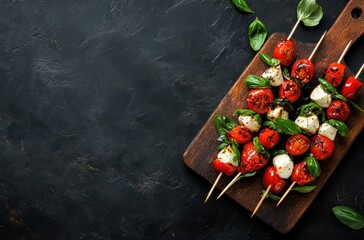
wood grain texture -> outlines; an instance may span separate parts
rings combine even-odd
[[[364,126],[364,114],[352,109],[352,113],[346,124],[350,129],[349,135],[345,139],[338,137],[335,142],[336,146],[333,156],[325,161],[321,162],[322,174],[312,183],[317,186],[315,191],[309,194],[302,194],[293,192],[289,194],[283,203],[277,208],[275,202],[268,200],[263,203],[256,216],[279,232],[286,233],[291,230],[312,202],[340,162],[347,151]],[[185,165],[213,184],[218,174],[212,169],[211,164],[216,157],[218,144],[217,139],[217,134],[213,124],[213,118],[215,115],[222,114],[231,116],[234,110],[238,108],[246,108],[246,102],[248,91],[249,90],[244,83],[246,76],[252,74],[260,76],[267,67],[260,59],[259,54],[257,54],[233,86],[220,103],[186,150],[183,156]],[[337,61],[342,51],[350,40],[354,42],[363,35],[364,29],[364,15],[356,19],[351,16],[351,13],[354,8],[359,8],[364,9],[364,1],[360,0],[352,0],[346,6],[334,24],[328,32],[318,51],[312,60],[315,65],[315,78],[322,76],[328,65],[332,62]],[[226,194],[249,211],[253,211],[260,198],[260,191],[262,190],[261,175],[241,180],[230,189],[228,190]],[[278,41],[288,36],[280,32],[271,36],[260,51],[268,54],[272,56],[273,50]],[[293,39],[295,45],[298,53],[298,58],[308,58],[315,45],[314,43],[303,43],[297,40]],[[217,186],[217,189],[223,189],[232,178],[223,176]],[[361,106],[364,106],[364,88],[362,88],[357,101]],[[344,79],[355,73],[347,68]]]

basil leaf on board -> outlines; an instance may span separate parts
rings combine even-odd
[[[239,176],[239,178],[235,181],[242,179],[240,178],[245,178],[255,176],[257,172],[255,171],[253,172],[244,174]]]
[[[314,115],[318,116],[320,114],[323,112],[323,108],[317,104],[313,102],[310,102],[310,103],[303,105],[300,108],[300,116],[303,116],[308,117]]]
[[[270,192],[266,195],[265,199],[266,198],[269,198],[274,201],[277,201],[278,202],[281,198],[278,196]],[[264,188],[261,192],[261,196],[263,196],[263,195],[266,191]]]
[[[223,142],[227,142],[228,140],[227,136],[226,138],[226,133],[235,127],[237,124],[234,120],[226,116],[222,115],[218,115],[214,117],[214,124],[219,136]]]
[[[338,93],[334,86],[326,80],[322,78],[318,78],[318,80],[324,91],[330,94],[331,95],[337,95]]]
[[[224,142],[220,144],[218,148],[219,151],[226,147],[227,145],[228,147],[228,143]]]
[[[330,119],[326,122],[331,125],[337,129],[340,136],[345,137],[348,135],[349,130],[347,126],[344,122],[334,119]]]
[[[290,74],[287,68],[288,67],[283,67],[283,72],[282,70],[283,76],[286,80],[290,80]]]
[[[261,144],[258,138],[259,137],[254,137],[253,140],[254,147],[256,148],[257,152],[263,155],[268,159],[270,158],[270,154],[269,153]]]
[[[298,18],[302,15],[301,21],[303,22],[305,26],[309,26],[310,27],[318,25],[323,16],[323,12],[322,7],[318,4],[317,4],[315,0],[301,0],[298,5],[297,8],[297,18]]]
[[[340,221],[342,223],[351,228],[355,230],[359,230],[363,228],[364,226],[364,217],[360,213],[353,209],[349,207],[343,206],[337,206],[332,209],[335,215]]]
[[[260,57],[264,63],[266,63],[268,65],[273,67],[280,64],[280,60],[273,58],[272,58],[266,54],[262,53],[259,53]]]
[[[257,76],[253,75],[248,75],[246,79],[245,80],[246,85],[250,88],[271,88],[270,84],[269,83],[269,79],[261,78]]]
[[[274,130],[278,130],[278,128],[276,124],[277,123],[275,123],[272,121],[265,121],[263,124],[263,126],[266,126]]]
[[[275,121],[279,130],[284,133],[288,135],[293,135],[301,133],[301,130],[299,126],[294,122],[288,119],[278,118],[276,118]]]
[[[321,170],[320,167],[319,163],[318,162],[314,157],[310,155],[311,156],[308,156],[304,159],[307,164],[307,167],[311,175],[315,178],[319,175]]]
[[[243,12],[250,13],[255,13],[255,12],[251,10],[251,9],[248,5],[245,0],[231,0],[232,4],[238,9]]]
[[[350,104],[353,108],[362,112],[364,112],[364,108],[363,110],[359,105],[354,102],[350,100],[348,100],[349,106]]]
[[[309,193],[313,191],[316,187],[317,186],[298,186],[293,188],[292,187],[292,191],[294,191],[302,193]]]
[[[249,26],[248,32],[249,40],[251,48],[255,51],[257,51],[261,48],[264,43],[267,36],[267,31],[266,27],[263,22],[261,22],[256,16],[256,18]]]

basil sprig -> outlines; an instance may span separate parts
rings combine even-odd
[[[233,116],[252,116],[259,124],[260,126],[262,121],[262,120],[261,116],[254,111],[247,109],[236,109],[233,114]]]
[[[264,43],[267,36],[267,31],[266,27],[263,22],[261,22],[256,16],[256,19],[249,25],[248,34],[249,38],[249,42],[251,47],[254,51],[257,51],[261,48]]]
[[[267,149],[264,148],[264,146],[262,146],[258,138],[259,137],[254,137],[253,140],[254,147],[256,148],[257,152],[263,155],[268,159],[270,158],[270,154]]]
[[[282,70],[283,68],[282,74],[283,72],[283,76],[286,80],[290,80],[290,74],[287,68],[288,67],[283,67]]]
[[[246,79],[245,78],[245,82],[249,88],[271,88],[270,84],[269,83],[269,79],[263,78],[261,78],[257,76],[253,75],[248,75]]]
[[[303,105],[300,108],[300,116],[303,116],[308,117],[314,115],[318,116],[324,112],[322,107],[317,104],[313,102],[310,102],[310,103]]]
[[[269,192],[266,196],[265,198],[269,198],[274,201],[278,201],[277,202],[281,199],[280,197],[276,195],[271,192]],[[261,192],[261,197],[263,196],[266,190],[264,188]]]
[[[292,191],[294,191],[302,193],[309,193],[313,191],[316,187],[317,186],[298,186],[293,188],[292,187]]]
[[[214,117],[214,124],[219,136],[224,143],[227,142],[228,142],[228,137],[227,139],[226,133],[234,128],[237,124],[234,120],[226,116],[222,115],[218,115]],[[221,150],[223,148],[222,146]],[[224,147],[226,147],[225,145]],[[220,146],[221,148],[221,145]]]
[[[277,129],[281,132],[282,132],[288,135],[293,135],[298,134],[302,132],[299,126],[294,122],[288,119],[278,118],[277,119],[276,117],[275,122],[277,126]]]
[[[268,127],[274,130],[278,130],[277,124],[275,122],[271,121],[266,121],[263,123],[263,127],[264,126]]]
[[[318,162],[313,156],[309,155],[304,159],[307,164],[307,167],[311,175],[315,178],[318,176],[319,176],[320,172],[321,171],[320,166]]]
[[[349,130],[347,126],[344,122],[338,120],[332,119],[330,119],[326,122],[338,130],[339,135],[343,137],[346,137],[348,134]]]
[[[359,230],[363,228],[364,226],[364,216],[355,210],[349,207],[343,206],[337,206],[332,209],[335,215],[340,221],[342,223],[351,228],[355,230]]]
[[[298,18],[302,15],[301,21],[303,22],[305,26],[309,26],[310,27],[318,25],[321,19],[322,19],[323,13],[322,7],[318,4],[317,4],[315,0],[301,0],[297,7],[297,18]]]
[[[280,60],[273,58],[272,58],[268,55],[263,53],[259,53],[260,57],[264,63],[265,63],[270,66],[274,67],[280,64]]]
[[[238,9],[243,12],[250,13],[254,13],[248,5],[245,0],[231,0],[232,4]]]

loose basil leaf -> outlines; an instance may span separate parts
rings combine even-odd
[[[268,198],[268,196],[271,200],[276,201],[278,202],[281,198],[278,196],[270,192],[266,195],[265,199],[266,198]],[[263,196],[263,194],[264,194],[266,190],[264,188],[261,192],[261,196]]]
[[[347,126],[344,122],[337,120],[333,119],[329,119],[327,122],[331,125],[337,129],[340,136],[345,137],[348,135],[349,130]]]
[[[231,144],[233,150],[235,154],[235,155],[233,159],[234,162],[239,162],[241,155],[237,145],[239,145],[235,142],[237,141],[233,141],[237,144]]]
[[[254,137],[253,140],[254,147],[255,147],[258,153],[263,154],[266,158],[270,158],[270,154],[269,153],[264,147],[265,146],[262,146],[258,138],[259,137]]]
[[[296,187],[292,188],[292,191],[294,191],[302,193],[309,193],[313,191],[316,187],[317,186],[298,186],[300,187]]]
[[[323,113],[323,108],[317,104],[313,102],[310,102],[310,103],[303,105],[300,108],[300,116],[304,116],[307,117],[314,115],[318,116],[319,114]]]
[[[331,95],[337,95],[338,93],[334,86],[326,80],[322,78],[318,78],[318,80],[324,91],[330,94]]]
[[[227,145],[228,147],[228,143],[224,142],[223,143],[219,145],[218,149],[219,151],[226,147]]]
[[[354,102],[350,100],[348,100],[348,102],[353,108],[362,112],[364,112],[364,108],[363,110],[359,105]]]
[[[279,106],[286,107],[291,111],[295,110],[294,109],[290,102],[288,100],[284,99],[276,98],[274,101],[274,105]]]
[[[273,156],[282,155],[280,154],[285,154],[289,155],[287,151],[285,150],[276,150],[273,152]]]
[[[318,25],[323,16],[323,12],[322,7],[318,4],[317,4],[315,0],[301,0],[297,7],[297,18],[298,18],[302,15],[301,21],[303,22],[305,26],[309,26],[310,27]]]
[[[311,175],[315,178],[319,175],[321,170],[320,167],[319,163],[318,162],[314,157],[310,155],[311,156],[307,156],[304,160],[306,161],[307,165],[307,167]]]
[[[360,213],[353,209],[349,207],[343,206],[337,206],[332,209],[335,215],[340,221],[342,223],[351,228],[355,230],[359,230],[363,228],[364,226],[364,217]]]
[[[269,83],[269,79],[261,78],[257,76],[253,75],[248,75],[246,79],[245,78],[245,82],[249,88],[269,88],[271,87]]]
[[[254,13],[248,5],[245,0],[231,0],[232,4],[238,9],[243,12],[250,13]]]
[[[272,58],[266,54],[262,53],[259,53],[260,57],[264,63],[266,63],[268,65],[273,67],[280,64],[280,60],[273,58]]]
[[[283,76],[286,80],[290,80],[290,74],[287,68],[285,67],[283,67]]]
[[[263,126],[266,126],[274,130],[278,130],[278,128],[276,124],[277,123],[275,123],[272,121],[265,121],[263,124]]]
[[[264,43],[267,36],[267,31],[266,27],[263,22],[261,22],[256,16],[256,18],[249,26],[248,32],[249,40],[251,48],[255,51],[257,51],[261,48]]]
[[[254,119],[260,124],[261,124],[262,120],[261,116],[254,111],[246,109],[236,109],[233,114],[233,116],[253,116]]]
[[[252,177],[252,176],[256,175],[257,171],[255,171],[250,173],[244,174],[240,176],[239,177],[236,181],[240,180],[242,178]]]
[[[288,119],[278,118],[276,118],[275,121],[279,130],[284,133],[288,135],[293,135],[301,133],[301,130],[299,126],[294,122]]]
[[[230,130],[234,128],[237,124],[234,120],[226,116],[222,115],[218,115],[214,117],[214,124],[218,133],[219,136],[223,142],[227,142],[228,140],[227,136],[226,138],[226,133]]]

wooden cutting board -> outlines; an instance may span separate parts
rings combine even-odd
[[[324,161],[320,161],[322,170],[321,175],[312,183],[318,187],[313,192],[306,194],[291,192],[280,206],[276,207],[276,202],[266,199],[255,216],[280,232],[285,233],[291,230],[318,194],[364,126],[364,114],[353,109],[347,123],[350,130],[349,134],[345,139],[338,136],[335,141],[336,147],[332,157]],[[216,158],[218,151],[217,133],[213,124],[213,116],[221,114],[231,116],[234,110],[238,108],[246,108],[248,89],[244,82],[245,78],[251,74],[260,76],[267,67],[257,54],[220,103],[186,150],[183,156],[186,166],[213,184],[218,174],[212,167],[212,162]],[[364,32],[364,0],[351,0],[346,6],[334,24],[328,32],[319,49],[312,60],[315,65],[315,78],[322,76],[330,63],[338,60],[341,53],[350,40],[357,41]],[[225,193],[243,207],[252,212],[260,198],[260,193],[263,188],[261,174],[253,177],[242,179]],[[287,35],[280,33],[274,33],[267,41],[260,51],[272,56],[275,45],[282,39],[286,39]],[[308,58],[316,43],[303,43],[293,38],[298,54],[298,58]],[[227,185],[232,178],[223,176],[220,180],[210,201],[215,201],[214,196]],[[360,92],[357,102],[360,106],[364,106],[364,86]],[[355,73],[347,68],[344,80]],[[206,193],[210,190],[206,188]],[[362,15],[357,18],[358,14]]]

